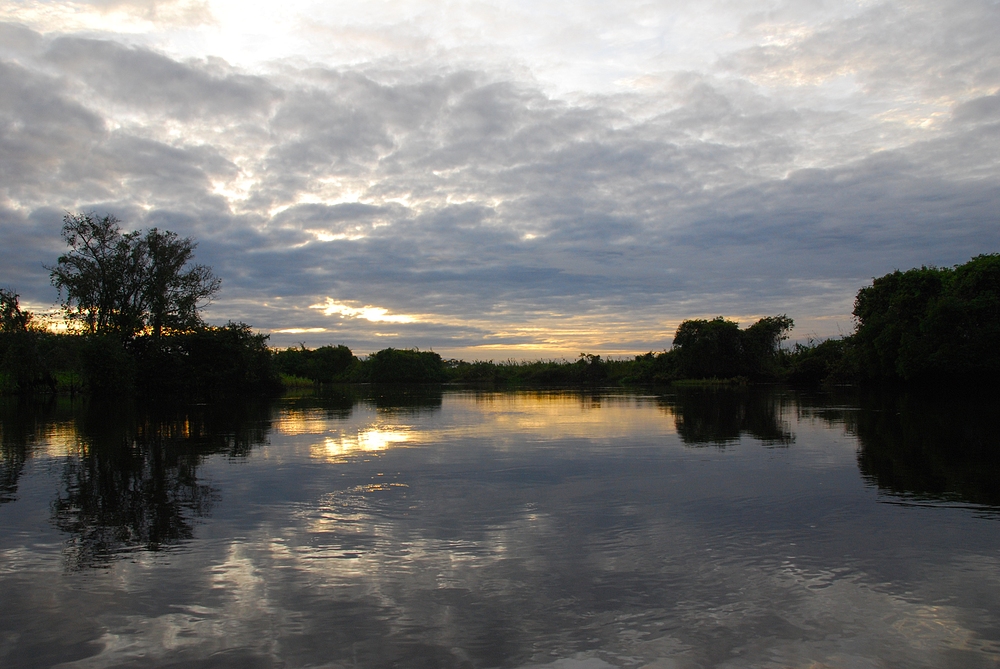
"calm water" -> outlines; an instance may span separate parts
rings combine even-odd
[[[549,667],[553,669],[748,667],[996,667],[1000,665],[1000,406],[995,399],[956,395],[806,395],[785,391],[687,391],[661,395],[627,393],[419,391],[286,398],[272,402],[170,407],[110,406],[64,399],[47,404],[0,403],[0,667]]]

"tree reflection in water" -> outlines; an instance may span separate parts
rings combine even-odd
[[[0,398],[0,438],[0,504],[15,500],[19,480],[25,465],[45,428],[51,422],[56,402],[54,398],[49,398],[43,402],[28,400],[21,398]]]
[[[59,495],[52,503],[53,525],[69,534],[68,562],[75,568],[99,565],[137,550],[157,551],[192,538],[197,519],[209,514],[219,494],[198,477],[198,468],[209,455],[221,454],[239,459],[267,440],[274,414],[275,401],[262,398],[194,405],[143,405],[128,401],[75,400],[63,397],[29,401],[5,398],[0,401],[0,503],[16,500],[18,483],[25,466],[57,426],[71,453],[64,458]],[[443,393],[440,388],[416,387],[326,389],[323,393],[284,398],[283,405],[289,411],[320,409],[331,418],[349,418],[356,404],[363,403],[395,413],[417,413],[441,410]]]
[[[194,520],[209,513],[217,493],[198,479],[198,466],[211,454],[243,457],[255,446],[265,442],[270,424],[271,401],[261,399],[188,406],[138,406],[131,401],[101,402],[95,400],[71,402],[64,398],[43,403],[3,403],[2,417],[2,469],[0,473],[0,494],[4,500],[15,498],[19,474],[55,424],[65,426],[60,435],[72,452],[64,459],[60,493],[52,503],[53,524],[70,535],[68,557],[74,568],[100,564],[137,549],[159,550],[192,537]]]
[[[676,430],[685,444],[696,446],[713,445],[721,447],[738,441],[744,434],[759,440],[768,445],[787,446],[793,443],[795,438],[788,421],[783,418],[784,411],[794,410],[794,397],[787,392],[769,388],[678,388],[674,393],[661,397],[659,402],[675,416]]]
[[[935,392],[873,392],[859,396],[860,411],[848,413],[845,422],[848,430],[857,436],[859,444],[858,462],[861,475],[870,483],[902,500],[917,501],[923,499],[954,501],[1000,508],[1000,397],[994,394],[948,389]]]
[[[860,476],[897,502],[936,501],[967,503],[993,509],[1000,508],[1000,396],[971,389],[940,388],[923,390],[888,388],[876,390],[836,389],[820,394],[759,387],[755,388],[682,388],[657,400],[674,415],[677,432],[685,444],[726,446],[747,435],[769,445],[788,446],[796,440],[785,417],[793,410],[842,427],[857,439]]]
[[[238,458],[265,442],[278,408],[272,401],[260,399],[193,406],[142,406],[127,402],[112,404],[62,398],[26,402],[4,397],[0,404],[0,504],[17,499],[19,479],[33,456],[49,442],[66,442],[71,452],[58,456],[63,460],[60,491],[51,505],[53,524],[70,535],[68,558],[74,567],[102,564],[136,550],[160,550],[191,538],[198,519],[210,513],[218,493],[198,475],[205,458],[216,453]],[[995,394],[899,391],[861,392],[843,389],[820,394],[770,388],[679,388],[656,399],[673,418],[679,438],[689,446],[715,445],[722,448],[747,436],[769,445],[787,446],[795,444],[794,413],[839,426],[857,439],[860,476],[897,502],[961,502],[992,509],[1000,509],[1000,403]],[[354,387],[282,399],[284,412],[318,412],[330,418],[349,418],[360,403],[391,413],[415,414],[440,411],[445,397],[439,387]],[[582,394],[580,400],[598,410],[601,392]]]
[[[408,385],[404,384],[384,385],[375,384],[362,386],[352,385],[332,385],[288,394],[283,398],[282,405],[289,413],[319,411],[327,418],[347,419],[351,416],[355,407],[359,404],[365,404],[397,414],[411,414],[432,413],[442,409],[444,393],[442,386],[430,384],[426,385]]]

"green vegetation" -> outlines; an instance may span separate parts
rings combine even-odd
[[[889,274],[878,279],[858,293],[854,313],[858,321],[858,329],[851,339],[851,349],[859,375],[866,378],[912,380],[940,377],[991,377],[1000,371],[1000,254],[979,256],[954,268],[923,268]]]
[[[858,292],[853,313],[858,324],[854,334],[839,340],[829,340],[812,346],[798,346],[789,359],[789,379],[795,381],[829,381],[867,384],[902,382],[938,383],[943,382],[992,382],[1000,370],[1000,254],[979,255],[966,263],[950,268],[923,267],[884,275]]]
[[[982,255],[954,268],[925,267],[884,275],[859,291],[855,304],[856,332],[847,337],[782,348],[794,323],[786,314],[762,318],[745,328],[726,318],[684,320],[677,328],[672,349],[618,361],[582,352],[576,361],[507,362],[446,360],[433,351],[388,348],[358,359],[347,346],[297,347],[271,352],[264,336],[241,322],[214,327],[204,324],[198,310],[217,293],[221,284],[208,267],[192,264],[195,242],[168,231],[123,232],[117,218],[67,213],[61,233],[70,250],[49,268],[52,284],[58,288],[66,321],[80,325],[81,333],[57,334],[37,326],[32,314],[21,309],[17,293],[0,288],[0,393],[50,392],[209,396],[336,383],[404,384],[423,383],[578,386],[679,384],[718,387],[777,381],[801,383],[855,383],[993,379],[1000,368],[1000,254]]]

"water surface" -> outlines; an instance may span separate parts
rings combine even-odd
[[[68,400],[0,404],[0,665],[7,667],[508,667],[547,666],[557,669],[729,667],[997,667],[1000,663],[1000,420],[996,400],[954,394],[806,394],[783,390],[688,390],[662,394],[620,392],[485,392],[424,389],[337,392],[267,401],[149,407]]]

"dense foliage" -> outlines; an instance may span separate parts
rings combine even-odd
[[[272,353],[267,345],[267,335],[256,333],[246,324],[230,323],[222,327],[204,326],[184,332],[176,332],[156,337],[149,335],[138,337],[126,344],[113,335],[89,334],[57,334],[41,330],[16,333],[0,333],[0,392],[86,392],[99,395],[120,395],[139,392],[145,395],[181,394],[198,398],[276,390],[280,384]]]
[[[780,342],[787,339],[787,334],[793,325],[792,319],[783,315],[761,319],[747,329],[741,330],[738,323],[720,317],[712,320],[689,320],[681,323],[676,332],[673,344],[677,377],[694,379],[744,377],[757,380],[773,378],[779,375],[778,356]]]
[[[854,311],[858,324],[857,331],[851,338],[850,355],[854,356],[857,372],[864,378],[912,380],[933,377],[987,377],[1000,371],[1000,254],[979,256],[954,268],[923,268],[894,272],[877,279],[858,293]]]
[[[348,346],[323,346],[316,349],[309,349],[302,345],[298,347],[289,348],[275,352],[275,364],[282,374],[309,380],[316,383],[342,382],[350,380],[349,371],[358,363]]]

